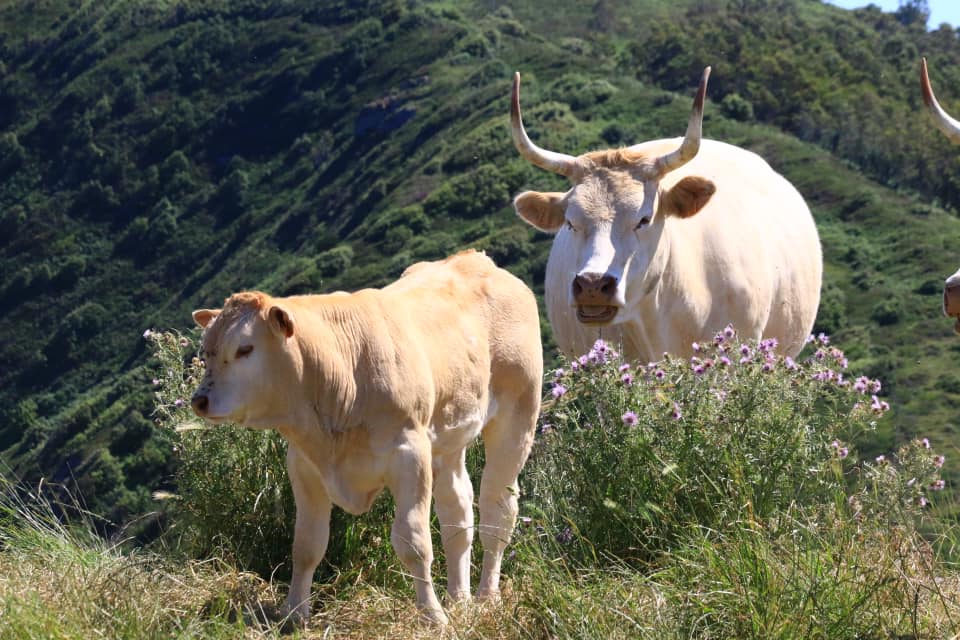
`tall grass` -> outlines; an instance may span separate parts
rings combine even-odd
[[[941,516],[943,458],[933,444],[920,437],[883,456],[865,458],[856,451],[857,439],[887,417],[880,383],[848,373],[843,352],[816,338],[801,362],[779,357],[772,342],[740,342],[731,330],[700,349],[693,360],[669,358],[653,364],[623,362],[613,345],[598,342],[589,353],[551,374],[538,442],[522,478],[522,517],[508,553],[503,601],[451,608],[451,625],[439,631],[418,625],[409,583],[390,550],[388,502],[362,518],[337,517],[330,564],[319,576],[316,613],[304,637],[409,638],[942,638],[960,632],[960,574],[951,562],[957,525]],[[268,433],[197,424],[187,411],[186,402],[200,372],[191,337],[154,333],[160,371],[156,380],[158,420],[173,434],[180,460],[177,495],[169,500],[177,548],[160,555],[125,551],[38,513],[31,501],[8,502],[0,514],[0,637],[158,637],[181,636],[211,638],[276,634],[278,629],[259,620],[283,595],[281,566],[289,559],[293,510],[283,466],[284,444]],[[214,563],[172,561],[184,552]],[[257,569],[262,577],[242,573],[241,568]]]

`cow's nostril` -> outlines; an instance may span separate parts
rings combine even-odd
[[[610,296],[614,294],[616,290],[617,280],[612,276],[607,275],[602,278],[601,282],[600,291],[604,294]]]
[[[195,395],[192,399],[191,404],[194,411],[196,413],[199,415],[203,415],[207,411],[209,402],[207,395]]]

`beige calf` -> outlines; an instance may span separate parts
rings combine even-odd
[[[368,510],[384,487],[389,489],[397,505],[391,540],[400,559],[415,581],[418,606],[431,620],[446,621],[431,582],[432,547],[429,520],[431,495],[435,502],[448,569],[448,593],[453,600],[470,597],[470,552],[474,528],[472,485],[465,466],[465,448],[478,436],[483,437],[486,460],[479,493],[480,533],[484,554],[478,597],[498,593],[502,556],[517,519],[517,477],[530,451],[540,404],[542,356],[536,301],[528,287],[480,253],[470,251],[436,262],[415,264],[390,286],[347,294],[274,298],[259,292],[237,293],[226,300],[223,310],[197,310],[192,317],[205,329],[202,345],[207,371],[191,402],[196,414],[212,422],[236,422],[252,428],[276,428],[288,442],[288,467],[297,507],[293,555],[293,575],[286,607],[296,618],[307,618],[313,573],[326,552],[332,504],[358,515]]]

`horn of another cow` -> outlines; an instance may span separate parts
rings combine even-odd
[[[954,143],[960,143],[960,122],[952,118],[942,109],[935,96],[929,79],[926,59],[921,57],[921,71],[920,75],[922,96],[927,109],[933,118],[936,126],[939,129]]]
[[[685,136],[679,148],[672,152],[657,159],[655,166],[661,176],[680,167],[694,158],[699,150],[702,134],[702,121],[707,84],[711,70],[709,65],[703,71],[689,120]]]
[[[511,128],[513,141],[521,156],[539,167],[566,176],[571,176],[577,160],[572,156],[543,149],[534,144],[529,138],[523,126],[519,103],[520,77],[519,72],[515,72],[512,91],[511,116]]]

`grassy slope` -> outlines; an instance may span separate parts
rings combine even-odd
[[[179,9],[135,2],[22,4],[0,9],[0,48],[8,76],[1,82],[0,123],[8,150],[11,132],[22,151],[19,162],[0,164],[3,238],[0,242],[0,360],[14,364],[0,371],[0,452],[20,475],[76,479],[93,508],[119,520],[149,508],[148,491],[163,485],[171,469],[167,443],[150,426],[150,385],[141,333],[148,326],[188,326],[189,309],[214,305],[232,289],[262,287],[277,294],[379,285],[396,276],[410,261],[436,258],[462,246],[481,246],[539,290],[550,240],[513,219],[508,199],[521,188],[557,188],[562,184],[514,157],[505,127],[509,76],[514,68],[524,71],[527,125],[544,145],[570,152],[681,133],[699,68],[714,63],[705,134],[757,150],[797,185],[812,206],[824,240],[829,311],[823,322],[852,356],[852,367],[887,381],[898,429],[946,440],[955,430],[960,378],[949,370],[955,348],[949,322],[939,317],[938,281],[956,268],[951,252],[960,236],[952,200],[953,151],[924,120],[906,121],[917,105],[915,52],[938,41],[873,13],[852,14],[812,2],[759,3],[754,31],[744,30],[743,15],[702,10],[676,21],[694,3],[633,2],[626,3],[551,2],[550,8],[488,14],[485,3],[455,3],[460,9],[378,8],[379,21],[334,5],[203,2]],[[810,104],[808,132],[802,93],[763,124],[728,119],[718,102],[732,92],[748,97],[764,119],[760,82],[786,105],[785,91],[819,91],[845,109],[868,92],[865,115],[878,125],[830,139],[825,106]],[[937,49],[935,84],[949,108],[957,47],[953,43]],[[784,66],[779,76],[710,42],[746,33],[743,49]],[[877,50],[890,41],[901,47],[863,71],[850,49]],[[765,32],[782,5],[795,13],[795,32]],[[862,152],[862,131],[875,136],[873,145],[907,150],[888,158]],[[918,148],[923,162],[898,177],[888,167]],[[667,69],[659,58],[669,36],[679,62]],[[808,51],[800,34],[817,31],[819,52]],[[874,447],[886,449],[897,434],[883,433]],[[884,71],[882,95],[874,87]],[[931,184],[931,171],[947,182]]]

